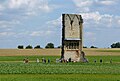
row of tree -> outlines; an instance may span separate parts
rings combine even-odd
[[[40,49],[41,48],[40,45],[38,45],[34,47],[33,47],[30,45],[29,45],[25,47],[22,45],[18,45],[18,47],[16,48],[21,49],[25,49],[23,48],[28,49],[34,49],[32,48],[36,49]],[[54,44],[53,43],[49,43],[44,47],[47,48],[54,48]]]
[[[114,43],[109,47],[114,48],[120,48],[120,42],[115,42],[117,43]],[[89,48],[97,48],[99,47],[92,46]],[[83,48],[87,48],[89,47],[83,46]]]
[[[90,48],[97,48],[99,47],[92,46]],[[83,46],[83,48],[88,48],[87,46]]]
[[[36,49],[40,49],[41,48],[40,45],[38,45],[34,47],[33,47],[30,45],[29,45],[25,47],[25,49],[34,49],[32,48]],[[116,42],[118,43],[113,43],[111,46],[111,48],[120,48],[120,42]],[[49,43],[44,47],[47,48],[55,48],[53,43]],[[18,48],[19,49],[24,49],[24,47],[23,45],[19,45]],[[89,48],[97,48],[99,47],[92,46]],[[89,47],[83,46],[83,48],[87,48]],[[56,47],[59,48],[61,48],[61,46]]]

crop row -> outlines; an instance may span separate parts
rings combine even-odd
[[[25,64],[21,63],[0,63],[0,74],[28,74],[26,73],[33,74],[85,74],[83,73],[88,74],[120,74],[120,65],[114,64],[94,64],[78,63],[74,64],[76,63],[72,64],[73,63],[64,64],[60,63],[56,64],[50,64],[34,63]]]

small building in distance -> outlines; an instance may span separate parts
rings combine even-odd
[[[61,58],[66,59],[64,60],[69,60],[67,59],[71,58],[71,61],[78,62],[81,60],[81,54],[83,46],[82,44],[83,42],[83,20],[81,16],[82,15],[72,14],[62,14],[62,45]]]

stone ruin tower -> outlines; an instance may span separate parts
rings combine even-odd
[[[61,58],[66,59],[64,60],[68,60],[70,57],[71,61],[73,61],[77,62],[81,61],[84,55],[81,55],[83,46],[82,44],[83,42],[83,20],[81,16],[82,15],[72,14],[62,14],[62,45]]]

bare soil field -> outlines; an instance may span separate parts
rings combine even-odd
[[[42,56],[60,56],[61,54],[61,49],[0,49],[0,56],[31,56],[35,55]],[[105,49],[101,48],[100,50],[100,48],[96,49],[98,48],[92,49],[94,48],[90,49],[92,48],[84,48],[83,51],[85,52],[86,56],[105,56],[109,55],[118,56],[120,55],[120,49],[116,48],[118,49],[112,49],[108,48],[110,49]]]

